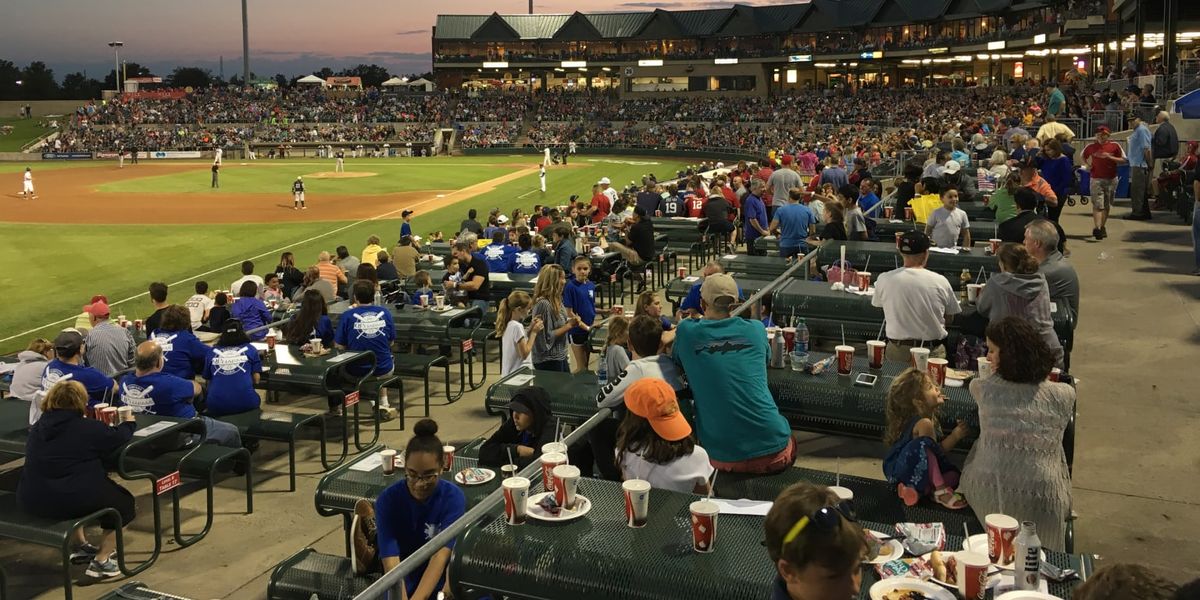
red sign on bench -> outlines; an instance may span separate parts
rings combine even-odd
[[[470,352],[473,348],[473,339],[467,339],[462,341],[462,352]]]
[[[161,495],[181,485],[180,471],[174,471],[155,481],[155,491],[156,495]]]
[[[360,399],[360,395],[359,391],[353,391],[345,395],[344,402],[344,407],[349,407],[357,404]]]

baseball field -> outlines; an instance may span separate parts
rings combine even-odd
[[[608,176],[618,188],[651,172],[662,178],[677,171],[684,162],[658,158],[577,156],[569,165],[547,167],[547,193],[539,191],[536,155],[503,155],[426,158],[346,159],[346,173],[333,173],[334,161],[311,158],[243,162],[226,159],[219,173],[220,188],[211,187],[210,162],[144,161],[120,169],[115,161],[0,163],[0,319],[0,353],[23,348],[35,336],[49,336],[72,323],[93,294],[106,294],[115,314],[142,319],[152,311],[146,291],[149,282],[162,281],[170,285],[169,301],[181,301],[192,294],[195,280],[207,280],[213,288],[225,288],[239,276],[242,260],[254,260],[257,274],[273,270],[282,251],[293,251],[301,267],[314,263],[319,252],[345,245],[357,256],[370,235],[378,235],[388,248],[397,241],[401,210],[414,209],[413,229],[421,237],[438,230],[451,237],[470,207],[485,215],[491,208],[528,210],[535,204],[563,204],[572,193],[588,198],[593,182]],[[293,210],[290,188],[298,175],[306,184],[307,210]],[[20,196],[21,176],[27,166],[33,169],[37,200]]]

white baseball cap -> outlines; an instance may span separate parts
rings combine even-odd
[[[509,219],[506,215],[503,214],[499,214],[497,218],[497,222],[503,224],[503,223],[507,223]]]
[[[607,177],[603,177],[597,182],[601,185],[608,185],[611,183],[609,178]]]
[[[954,160],[949,160],[944,166],[944,173],[950,174],[954,174],[958,172],[961,168],[961,164]]]

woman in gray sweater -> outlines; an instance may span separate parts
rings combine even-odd
[[[543,370],[569,372],[566,343],[568,331],[577,324],[579,318],[569,318],[562,302],[563,292],[566,280],[565,271],[557,264],[542,266],[533,293],[534,305],[531,313],[535,319],[540,318],[545,326],[535,337],[532,352],[532,361],[534,369]]]
[[[1054,355],[1054,366],[1063,368],[1064,352],[1054,327],[1051,315],[1049,288],[1044,275],[1040,273],[1038,261],[1020,244],[1006,243],[1001,245],[997,255],[1001,272],[989,278],[978,299],[978,312],[992,322],[1011,316],[1019,317],[1033,326]]]
[[[1065,548],[1065,526],[1071,507],[1071,483],[1062,440],[1075,408],[1075,390],[1070,384],[1047,381],[1053,362],[1053,353],[1030,323],[1017,317],[1008,317],[991,323],[986,330],[988,354],[993,370],[991,376],[970,382],[970,392],[978,405],[980,433],[965,462],[958,491],[964,495],[981,522],[987,514],[1000,513],[1036,523],[1038,535],[1046,548],[1061,551]]]

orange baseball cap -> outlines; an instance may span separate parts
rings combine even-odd
[[[624,398],[625,405],[631,412],[648,420],[651,427],[659,436],[668,441],[677,441],[688,437],[692,432],[692,428],[680,411],[675,392],[663,379],[646,378],[637,380],[625,391]]]

